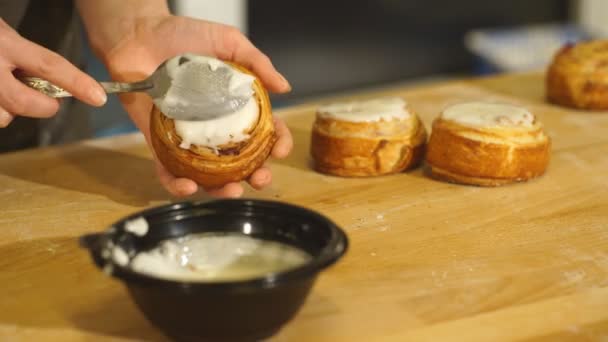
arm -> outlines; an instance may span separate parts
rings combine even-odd
[[[286,92],[290,90],[289,84],[274,68],[269,58],[261,52],[241,33],[236,29],[225,25],[184,17],[173,16],[169,12],[165,1],[155,0],[78,0],[77,5],[84,22],[94,50],[100,59],[105,63],[114,79],[120,81],[133,81],[140,80],[151,74],[163,61],[178,54],[189,52],[212,56],[241,64],[255,72],[269,90],[277,92]],[[121,101],[134,122],[142,132],[150,146],[149,117],[153,103],[146,94],[121,94]],[[160,181],[173,195],[184,196],[194,193],[198,187],[192,180],[174,177],[157,161],[157,169]],[[273,157],[284,158],[292,148],[291,134],[282,121],[276,120],[276,127],[279,138],[273,149]],[[260,188],[270,183],[271,177],[269,169],[263,167],[252,174],[249,183],[256,188]],[[205,189],[213,195],[228,197],[240,196],[243,190],[240,184],[232,183],[221,189]]]
[[[113,49],[117,47],[119,43],[128,41],[134,39],[138,30],[143,31],[146,25],[151,26],[155,23],[170,16],[170,13],[165,0],[76,0],[76,5],[85,25],[91,45],[95,54],[106,63]]]

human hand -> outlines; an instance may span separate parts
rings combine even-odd
[[[106,101],[106,95],[100,84],[59,55],[22,37],[4,21],[0,18],[0,83],[2,87],[0,91],[0,128],[7,127],[16,115],[43,118],[53,116],[59,110],[59,101],[26,86],[16,78],[14,73],[20,73],[43,78],[63,88],[74,95],[78,99],[91,105],[98,106],[103,105]]]
[[[165,15],[163,16],[140,18],[129,33],[104,55],[103,59],[114,79],[120,81],[134,81],[143,79],[152,73],[163,61],[176,55],[188,52],[216,57],[223,60],[236,62],[252,70],[270,91],[282,93],[291,90],[290,85],[285,79],[273,66],[269,58],[259,50],[239,31],[233,27],[190,18]],[[143,133],[151,148],[149,124],[150,113],[153,105],[151,100],[147,95],[134,93],[120,96],[122,103],[136,125]],[[169,173],[155,157],[157,172],[161,183],[172,194],[178,196],[188,196],[198,191],[198,185],[192,180],[185,178],[178,178]],[[278,139],[273,148],[272,156],[276,158],[285,158],[292,149],[293,142],[288,127],[280,120],[275,118],[275,126]],[[256,189],[260,189],[270,184],[272,176],[270,170],[265,166],[254,172],[248,180],[249,184]],[[240,197],[244,191],[240,183],[230,183],[219,189],[205,189],[209,194],[219,197]]]

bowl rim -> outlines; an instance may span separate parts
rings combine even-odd
[[[110,225],[104,232],[86,235],[81,237],[81,245],[89,250],[98,268],[103,268],[109,264],[113,266],[111,276],[125,282],[129,285],[135,284],[157,288],[178,289],[183,291],[212,290],[224,291],[229,290],[235,291],[257,289],[269,289],[295,281],[300,281],[304,279],[313,279],[322,271],[337,262],[347,251],[349,247],[348,237],[344,231],[329,218],[312,209],[289,203],[277,201],[245,198],[239,199],[217,199],[197,201],[180,201],[145,209],[126,216]],[[320,252],[309,261],[299,266],[282,271],[266,274],[262,276],[244,280],[204,282],[198,281],[181,281],[161,278],[137,272],[126,266],[118,265],[110,259],[102,259],[101,254],[102,247],[99,241],[114,234],[131,234],[116,227],[123,227],[125,222],[141,217],[172,211],[192,208],[203,209],[208,206],[237,203],[244,207],[264,206],[297,211],[327,225],[331,233],[330,239]]]

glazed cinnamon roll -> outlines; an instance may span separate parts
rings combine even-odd
[[[589,110],[608,110],[608,40],[599,40],[565,46],[557,53],[549,67],[546,76],[546,94],[549,101],[563,106]]]
[[[251,97],[245,106],[232,114],[215,119],[203,121],[186,121],[174,120],[164,115],[156,105],[152,110],[150,127],[152,145],[159,160],[174,176],[192,179],[205,188],[218,188],[228,183],[244,180],[263,164],[268,157],[276,139],[270,101],[266,90],[259,79],[252,72],[241,66],[226,62],[234,71],[233,77],[240,77],[239,82],[250,82],[252,91]],[[209,59],[211,64],[225,63],[215,59]]]
[[[397,173],[418,165],[423,156],[426,139],[426,131],[418,117],[401,98],[380,98],[373,100],[331,104],[318,109],[312,131],[311,152],[316,170],[323,173],[345,177],[361,177],[376,176]]]
[[[457,183],[485,186],[497,186],[514,182],[525,181],[544,174],[550,159],[550,140],[533,114],[526,109],[510,105],[478,102],[472,102],[455,105],[448,108],[434,121],[426,158],[431,173],[435,178]]]

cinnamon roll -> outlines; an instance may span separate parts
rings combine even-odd
[[[510,105],[478,102],[472,102],[455,105],[448,108],[434,121],[426,158],[431,174],[438,179],[459,183],[483,186],[497,186],[514,182],[525,181],[543,174],[548,166],[550,155],[550,140],[533,114],[526,109]]]
[[[236,112],[216,119],[201,121],[186,121],[174,120],[164,115],[156,105],[152,108],[150,129],[153,148],[160,162],[175,176],[192,179],[205,188],[218,188],[228,183],[244,180],[263,164],[268,157],[276,139],[270,101],[266,90],[259,79],[252,72],[241,66],[226,62],[234,71],[233,77],[241,77],[241,82],[249,80],[253,91],[249,102]],[[225,63],[215,59],[209,59],[210,63]]]
[[[426,133],[425,129],[418,117],[401,98],[380,98],[366,101],[331,104],[318,109],[312,131],[311,152],[315,169],[322,173],[346,177],[359,177],[376,176],[397,173],[419,164],[423,156]]]
[[[546,93],[548,101],[563,106],[589,110],[608,110],[608,39],[580,43],[573,45],[568,45],[559,50],[549,67],[546,76]]]

